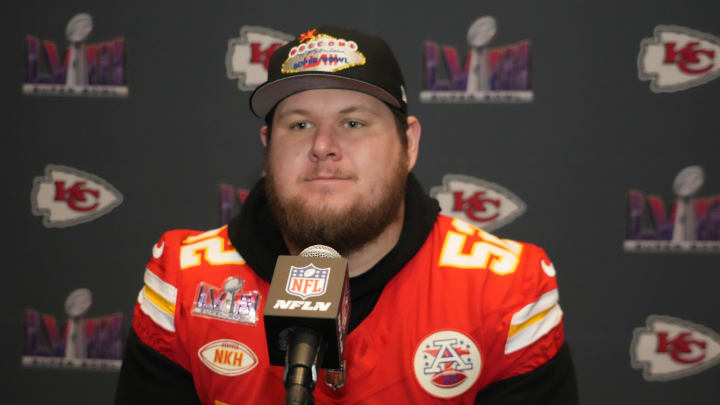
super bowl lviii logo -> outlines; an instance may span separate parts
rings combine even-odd
[[[56,165],[47,165],[45,169],[45,175],[34,178],[31,198],[32,214],[43,217],[43,224],[47,227],[68,227],[93,220],[109,212],[123,202],[123,195],[109,183],[97,176],[71,167]]]
[[[643,370],[643,378],[648,381],[664,381],[676,379],[698,373],[720,363],[720,335],[706,327],[680,319],[667,316],[652,315],[647,318],[647,326],[635,329],[630,351],[632,368]]]
[[[513,44],[491,48],[487,46],[497,33],[497,23],[493,17],[486,16],[478,19],[471,25],[467,33],[467,40],[470,50],[462,64],[456,48],[447,45],[441,46],[434,42],[426,41],[424,52],[424,71],[423,90],[420,94],[420,102],[445,102],[468,103],[493,102],[531,102],[534,96],[531,88],[530,71],[530,41],[524,40]],[[442,78],[443,67],[447,78]]]
[[[513,221],[524,213],[526,209],[525,203],[513,193],[504,187],[497,184],[465,175],[457,174],[448,174],[443,177],[443,185],[433,187],[430,191],[430,195],[438,201],[443,214],[471,223],[486,231],[491,231],[499,228]]]
[[[633,252],[681,252],[720,253],[720,195],[705,197],[695,197],[704,182],[704,172],[700,166],[690,166],[680,171],[674,181],[672,188],[677,198],[671,208],[667,208],[662,198],[656,195],[645,195],[642,191],[633,190],[629,191],[627,204],[628,214],[626,238],[623,250]]]
[[[650,89],[654,92],[672,92],[683,90],[703,84],[720,76],[720,38],[684,27],[672,25],[658,25],[654,31],[654,37],[643,39],[640,45],[640,51],[637,62],[639,79],[650,82]]]
[[[247,91],[251,90],[267,80],[267,70],[269,65],[270,57],[277,48],[292,40],[294,36],[268,28],[256,26],[242,26],[240,32],[240,37],[229,39],[226,57],[226,63],[227,77],[231,79],[237,79],[239,89]]]
[[[221,183],[219,186],[218,195],[219,199],[220,221],[220,225],[227,225],[233,217],[238,214],[247,197],[249,194],[249,190],[242,188],[237,188],[229,184]]]
[[[65,302],[65,311],[68,318],[64,330],[60,330],[56,320],[52,315],[42,314],[33,309],[25,309],[24,346],[22,364],[27,367],[87,368],[116,370],[120,368],[123,350],[124,332],[124,315],[119,313],[93,318],[84,318],[92,303],[92,295],[89,289],[80,288],[70,293]]]
[[[71,18],[66,27],[66,38],[69,43],[64,55],[61,55],[55,42],[28,35],[25,39],[26,74],[22,90],[24,94],[31,95],[107,96],[128,97],[128,88],[126,84],[125,57],[125,39],[118,38],[98,43],[85,43],[93,29],[93,19],[89,14],[81,13]]]

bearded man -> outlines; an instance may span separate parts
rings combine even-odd
[[[309,30],[276,51],[270,60],[268,81],[253,91],[250,109],[267,124],[259,131],[266,153],[266,175],[252,189],[239,215],[227,226],[209,231],[169,231],[155,245],[138,299],[119,382],[116,403],[233,404],[249,403],[280,404],[284,402],[283,367],[269,365],[262,314],[277,255],[296,254],[310,245],[321,244],[335,248],[348,260],[352,305],[345,351],[345,384],[333,384],[321,369],[314,393],[316,404],[386,404],[392,401],[415,404],[577,404],[577,391],[570,353],[565,342],[554,268],[542,249],[530,244],[500,239],[459,220],[440,215],[437,201],[429,198],[411,172],[417,160],[421,129],[418,119],[408,115],[404,79],[390,48],[382,39],[344,28],[327,26]]]

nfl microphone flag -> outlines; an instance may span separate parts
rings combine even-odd
[[[277,262],[264,311],[264,318],[270,361],[271,365],[284,365],[289,335],[293,328],[304,327],[315,330],[322,337],[327,348],[322,363],[317,367],[333,369],[341,368],[343,348],[348,322],[350,302],[347,260],[342,258],[287,256],[279,256]]]

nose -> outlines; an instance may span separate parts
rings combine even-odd
[[[310,153],[310,159],[314,162],[330,160],[339,160],[341,157],[341,149],[338,143],[337,135],[331,126],[325,125],[323,126],[318,126],[313,138]]]

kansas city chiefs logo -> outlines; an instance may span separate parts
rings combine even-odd
[[[647,326],[643,328],[636,328],[630,350],[632,367],[636,369],[642,369],[644,379],[648,381],[664,381],[676,379],[695,374],[720,363],[720,335],[705,327],[680,319],[666,316],[650,315],[647,320]]]
[[[122,194],[106,181],[92,174],[71,167],[56,165],[46,165],[45,175],[34,178],[31,194],[32,213],[37,216],[43,216],[43,224],[47,227],[67,227],[90,221],[107,213],[122,203],[123,199]]]
[[[495,230],[511,222],[524,213],[526,208],[526,204],[514,194],[500,185],[465,175],[457,174],[448,174],[443,177],[443,187],[433,187],[430,192],[431,196],[438,200],[443,214],[471,223],[487,231]]]
[[[654,37],[643,39],[640,45],[640,51],[637,62],[639,79],[645,81],[651,81],[650,88],[653,92],[673,92],[690,88],[703,84],[720,76],[720,38],[715,36],[683,27],[671,25],[658,25],[654,31]]]
[[[243,26],[240,31],[240,37],[229,39],[226,56],[227,77],[231,79],[238,79],[238,88],[246,91],[253,89],[267,80],[267,71],[271,55],[279,47],[294,39],[294,36],[263,27],[253,26]]]

